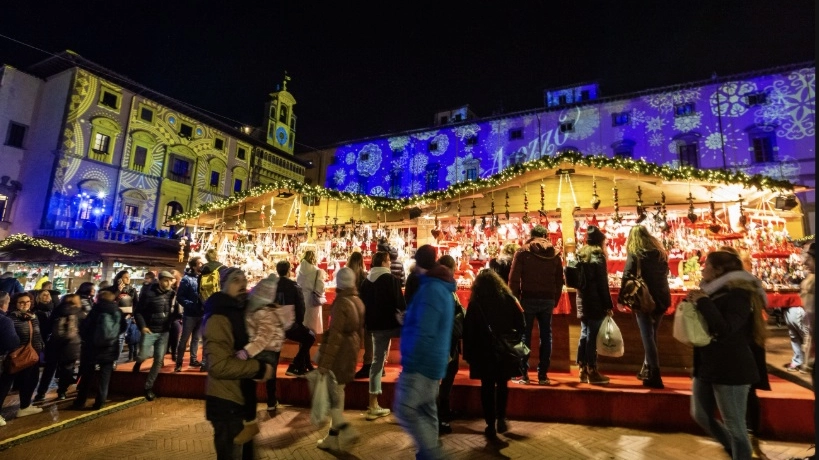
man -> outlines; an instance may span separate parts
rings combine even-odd
[[[268,380],[274,373],[273,367],[255,359],[241,360],[234,355],[250,341],[245,327],[244,310],[247,297],[247,280],[243,272],[236,268],[226,268],[222,274],[220,281],[221,292],[214,293],[206,302],[206,308],[211,312],[204,329],[204,353],[208,363],[208,372],[206,390],[206,419],[210,421],[214,429],[214,442],[218,460],[226,460],[238,458],[254,459],[252,439],[242,445],[242,456],[236,455],[235,451],[239,446],[234,444],[234,438],[243,431],[244,406],[245,402],[241,388],[241,379]]]
[[[152,271],[146,271],[144,277],[143,283],[141,287],[137,299],[133,300],[138,301],[149,287],[156,281],[156,274]]]
[[[285,338],[299,343],[299,350],[286,371],[286,375],[293,376],[303,375],[314,369],[310,360],[309,351],[315,341],[315,334],[303,324],[305,312],[305,305],[302,290],[297,283],[288,277],[290,273],[290,263],[285,260],[277,262],[276,269],[279,279],[276,296],[276,302],[280,305],[294,305],[295,315],[295,321],[292,327],[285,332]],[[272,410],[269,405],[268,410]]]
[[[0,314],[5,315],[7,313],[10,302],[10,296],[7,292],[3,291],[0,291]]]
[[[546,239],[547,229],[541,225],[536,225],[531,232],[531,237],[523,247],[516,252],[512,262],[508,283],[513,293],[520,301],[524,311],[525,329],[524,339],[527,346],[531,347],[531,337],[534,319],[537,319],[540,337],[539,354],[539,362],[537,370],[538,384],[547,386],[551,383],[548,377],[552,347],[552,334],[551,325],[553,309],[559,301],[564,283],[561,259],[548,239]],[[522,376],[517,382],[521,384],[530,384],[528,375],[529,365],[528,358],[522,361]]]
[[[389,253],[390,265],[389,266],[391,273],[401,284],[402,287],[406,280],[405,271],[403,265],[398,259],[398,253],[397,249],[391,246],[386,238],[382,238],[378,243],[377,247],[377,251],[383,251]]]
[[[185,274],[180,281],[177,293],[177,299],[183,310],[183,328],[181,336],[176,352],[176,364],[174,372],[180,372],[182,367],[186,345],[190,338],[190,355],[189,368],[200,367],[202,363],[198,361],[197,356],[201,332],[202,317],[204,313],[203,306],[199,296],[198,285],[198,277],[203,266],[201,257],[195,255],[189,261]]]
[[[445,267],[437,263],[435,249],[430,245],[425,245],[417,249],[415,257],[420,280],[417,291],[412,298],[405,315],[400,344],[403,369],[396,384],[394,409],[395,414],[403,428],[410,434],[419,450],[416,457],[427,459],[440,459],[445,457],[438,439],[438,422],[436,401],[439,389],[439,382],[445,375],[449,358],[454,312],[452,306],[452,297],[456,287],[452,273]]]
[[[142,333],[139,355],[133,368],[133,372],[139,372],[142,362],[153,354],[153,363],[145,384],[145,396],[148,401],[153,401],[157,395],[151,390],[158,374],[164,364],[163,359],[168,344],[170,327],[174,314],[179,312],[172,312],[174,304],[174,292],[171,288],[175,278],[170,272],[162,271],[159,275],[159,281],[151,285],[140,298],[134,313],[135,318]]]
[[[9,271],[4,273],[0,277],[0,291],[6,292],[7,294],[11,295],[22,292],[24,291],[24,287],[17,279],[13,277],[13,273]]]

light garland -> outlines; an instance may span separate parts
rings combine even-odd
[[[446,189],[398,199],[379,197],[328,189],[318,185],[310,185],[303,182],[290,179],[283,179],[236,193],[225,199],[203,204],[195,209],[174,216],[174,223],[179,223],[206,213],[217,211],[239,204],[246,199],[259,196],[282,189],[288,189],[304,196],[338,200],[354,203],[375,211],[390,212],[399,211],[419,203],[454,199],[460,194],[482,188],[491,188],[499,186],[519,176],[534,171],[554,169],[564,163],[600,169],[606,168],[659,177],[667,181],[705,181],[711,183],[740,184],[747,188],[755,188],[761,190],[771,190],[792,191],[794,186],[791,182],[760,175],[749,175],[743,172],[723,169],[698,169],[688,166],[676,168],[623,157],[612,158],[601,155],[584,155],[577,151],[566,151],[556,156],[546,157],[511,166],[489,177],[459,182]]]
[[[2,240],[0,240],[0,249],[4,248],[10,245],[18,242],[24,244],[52,250],[66,256],[73,257],[79,254],[79,251],[49,241],[44,239],[34,238],[21,233],[13,234]]]

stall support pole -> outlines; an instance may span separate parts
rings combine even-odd
[[[113,260],[109,258],[104,258],[102,262],[101,273],[101,280],[113,280]]]

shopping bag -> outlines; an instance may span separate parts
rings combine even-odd
[[[694,304],[688,301],[682,301],[676,308],[674,319],[673,332],[674,338],[685,344],[699,347],[708,345],[711,341],[711,337],[708,331],[707,324],[703,317]]]
[[[309,386],[312,393],[310,420],[315,426],[323,426],[330,409],[330,402],[328,386],[328,375],[316,372],[310,372],[307,377]]]
[[[614,321],[612,316],[606,316],[601,325],[597,335],[597,351],[598,355],[613,357],[622,357],[624,353],[624,344],[622,335],[619,328]]]

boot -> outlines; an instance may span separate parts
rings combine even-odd
[[[371,364],[364,364],[360,370],[355,373],[354,378],[355,379],[369,379]]]
[[[769,458],[762,452],[760,447],[758,438],[749,430],[748,433],[749,439],[751,443],[752,447],[752,459],[769,460]]]
[[[637,379],[643,381],[649,378],[649,366],[645,363],[643,363],[641,369],[637,375]]]
[[[660,371],[658,367],[648,367],[647,378],[643,382],[643,386],[651,388],[659,389],[663,389],[664,385],[662,381]]]
[[[579,375],[579,379],[581,383],[589,383],[589,374],[587,368],[584,364],[579,364],[579,369],[580,371]]]
[[[596,366],[588,366],[588,383],[595,385],[604,385],[609,383],[610,381],[609,377],[603,375],[598,372]]]

